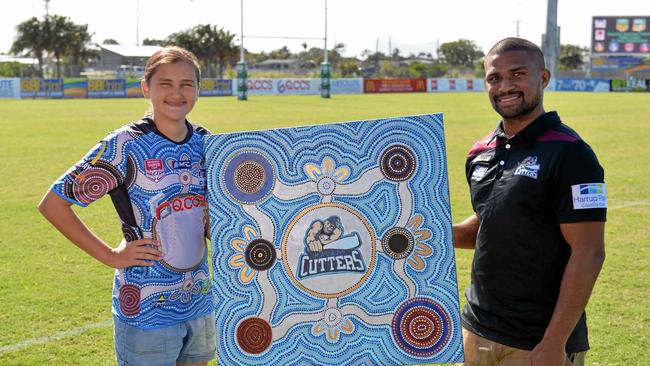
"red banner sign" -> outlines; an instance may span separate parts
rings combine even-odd
[[[426,92],[426,79],[364,79],[364,93],[393,93],[416,92]]]

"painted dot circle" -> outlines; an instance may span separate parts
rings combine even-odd
[[[133,316],[137,315],[140,311],[140,290],[136,285],[125,284],[120,288],[119,292],[118,299],[122,313],[126,316]]]
[[[338,326],[341,322],[343,318],[340,310],[336,308],[328,308],[325,313],[323,319],[323,320],[328,326],[333,327]]]
[[[75,178],[73,188],[74,195],[80,203],[88,204],[100,198],[110,191],[118,185],[118,179],[111,171],[99,166],[92,166],[85,170]]]
[[[186,171],[185,171],[179,174],[179,182],[183,185],[189,185],[192,181],[192,176],[190,172]]]
[[[273,244],[264,239],[255,239],[248,244],[245,250],[245,259],[248,265],[253,269],[259,271],[267,270],[272,267],[276,260],[276,250]]]
[[[272,329],[268,322],[260,318],[249,318],[242,321],[236,329],[236,334],[237,342],[243,351],[253,354],[259,354],[265,351],[270,346],[272,339]]]
[[[447,344],[451,335],[451,321],[447,311],[442,308],[443,307],[431,298],[418,297],[409,300],[401,304],[396,311],[393,319],[392,326],[393,338],[402,350],[412,355],[419,357],[430,357],[440,352]]]
[[[254,161],[246,161],[235,168],[234,178],[235,184],[240,191],[250,194],[257,193],[262,189],[265,179],[265,174],[264,167],[260,164]]]
[[[412,233],[406,229],[401,227],[393,227],[387,231],[387,232],[382,238],[382,249],[385,254],[394,259],[403,259],[407,257],[412,253],[414,246],[414,239]]]
[[[275,177],[274,167],[269,158],[261,152],[253,151],[243,151],[235,154],[226,162],[221,181],[223,186],[230,197],[239,204],[255,204],[260,202],[267,198],[273,189]]]
[[[317,184],[317,188],[320,194],[325,195],[331,195],[334,191],[336,187],[336,184],[334,180],[330,177],[324,177],[319,180]]]
[[[415,156],[409,148],[403,145],[392,145],[383,152],[380,159],[380,168],[384,176],[388,179],[394,181],[404,181],[410,178],[414,174],[416,167],[416,161]]]

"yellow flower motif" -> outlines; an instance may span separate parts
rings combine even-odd
[[[255,276],[256,272],[248,266],[244,257],[246,246],[254,239],[258,237],[256,230],[252,226],[246,225],[242,229],[244,238],[235,238],[230,243],[231,247],[238,252],[232,256],[229,261],[230,266],[235,269],[239,269],[239,278],[242,283],[247,284],[251,282]]]
[[[330,157],[325,157],[322,162],[320,166],[310,163],[305,164],[304,169],[305,174],[311,179],[317,182],[324,177],[329,177],[334,181],[339,183],[343,181],[350,176],[350,171],[347,166],[343,166],[337,167],[334,162]]]
[[[325,335],[327,342],[334,343],[338,342],[341,333],[350,334],[354,333],[355,327],[348,317],[342,317],[338,309],[328,309],[325,315],[325,318],[317,322],[312,326],[311,331],[314,336]]]
[[[407,222],[406,227],[413,235],[413,238],[415,242],[415,250],[408,259],[407,262],[413,269],[422,271],[425,266],[424,257],[427,257],[432,254],[432,249],[426,242],[432,235],[430,230],[425,228],[421,228],[423,221],[422,215],[416,214]]]

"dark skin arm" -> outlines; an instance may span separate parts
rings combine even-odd
[[[64,200],[52,191],[48,191],[39,204],[39,212],[68,239],[81,249],[102,263],[113,268],[123,268],[131,266],[152,266],[154,262],[164,258],[157,241],[150,239],[143,239],[130,242],[123,241],[117,248],[112,248],[99,238],[85,225],[71,208],[71,203]]]
[[[474,249],[477,235],[480,224],[480,220],[477,214],[474,214],[469,217],[460,223],[453,225],[454,247],[464,249]]]
[[[571,254],[562,279],[559,296],[552,317],[542,340],[533,350],[529,356],[527,365],[563,366],[566,359],[565,346],[570,335],[586,306],[598,275],[602,267],[605,258],[604,241],[604,222],[583,222],[579,223],[561,224],[560,228],[565,239],[571,248]]]

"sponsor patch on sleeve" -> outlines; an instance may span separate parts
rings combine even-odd
[[[572,189],[573,209],[580,209],[607,208],[606,185],[603,183],[585,183],[583,184],[572,185]]]

